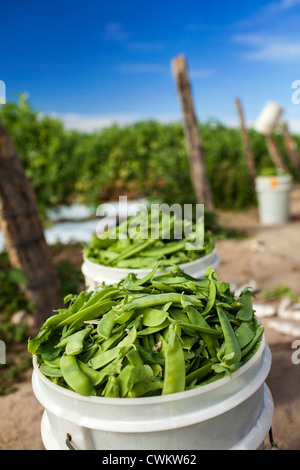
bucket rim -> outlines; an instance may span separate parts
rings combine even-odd
[[[103,265],[92,261],[84,254],[83,255],[84,263],[90,264],[94,269],[100,269],[107,272],[124,274],[125,275],[129,273],[146,274],[150,272],[152,268],[143,268],[139,269],[133,268],[118,268],[110,266]],[[218,256],[216,246],[211,252],[204,256],[190,262],[171,266],[166,266],[165,271],[172,269],[175,266],[177,266],[183,270],[195,266],[202,263],[209,259]],[[157,273],[163,272],[162,268],[161,270],[157,269]]]

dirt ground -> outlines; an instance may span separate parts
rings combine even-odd
[[[261,293],[264,288],[272,289],[280,284],[288,285],[294,293],[300,295],[300,187],[295,187],[291,196],[291,219],[286,225],[268,228],[260,226],[257,210],[255,208],[243,213],[219,213],[219,225],[248,231],[249,236],[240,240],[229,239],[217,241],[217,249],[221,260],[217,271],[219,279],[239,286],[254,280],[260,289],[254,302],[261,303],[268,303]],[[260,318],[265,327],[267,341],[272,352],[272,365],[267,381],[274,400],[274,418],[272,426],[274,439],[280,450],[300,450],[300,365],[292,363],[292,355],[294,351],[291,346],[294,340],[300,337],[279,333],[269,326],[274,317]],[[31,370],[24,381],[18,385],[16,391],[0,398],[0,450],[44,450],[41,438],[40,425],[43,409],[33,394],[31,386]],[[74,252],[73,262],[81,265],[81,256]],[[266,438],[266,448],[269,449],[269,442]],[[278,306],[279,300],[273,304]]]

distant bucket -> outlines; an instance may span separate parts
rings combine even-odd
[[[261,133],[265,135],[271,135],[273,132],[282,113],[283,109],[276,103],[270,100],[265,106],[261,112],[253,127],[256,131]]]
[[[81,269],[85,279],[85,283],[87,290],[93,290],[99,287],[103,282],[107,285],[113,284],[120,281],[122,279],[129,273],[134,273],[139,278],[146,276],[152,269],[130,269],[116,268],[95,263],[91,261],[85,256]],[[196,278],[204,277],[207,268],[212,267],[215,269],[219,264],[220,260],[215,248],[212,252],[191,262],[178,265],[182,270],[188,274]],[[166,271],[172,269],[172,266],[166,268]],[[160,274],[162,271],[158,269],[157,274]]]
[[[274,226],[286,223],[290,218],[290,194],[292,179],[290,175],[283,175],[279,176],[270,176],[266,177],[262,176],[256,178],[255,183],[260,221],[263,226]]]

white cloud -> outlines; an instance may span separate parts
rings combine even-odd
[[[157,63],[136,63],[134,64],[122,64],[119,66],[119,70],[121,73],[128,74],[171,74],[171,67]],[[211,69],[207,69],[203,68],[204,69],[193,69],[189,70],[189,75],[190,79],[203,79],[208,78],[214,75],[215,71]]]
[[[239,44],[251,47],[253,49],[244,53],[244,57],[248,60],[257,61],[264,61],[284,63],[291,62],[300,58],[300,41],[294,41],[279,37],[270,37],[258,34],[241,34],[235,36],[233,39],[234,42]]]
[[[126,41],[129,38],[130,34],[125,31],[124,30],[122,24],[118,22],[111,22],[106,25],[106,27],[103,36],[105,40],[110,40],[120,42]]]
[[[140,52],[146,52],[159,51],[163,49],[164,47],[162,43],[158,42],[135,41],[132,41],[127,43],[127,48],[130,50]]]
[[[189,77],[192,79],[202,79],[212,77],[214,74],[215,76],[215,71],[211,69],[191,69],[189,72]]]
[[[300,5],[300,0],[279,0],[267,4],[258,9],[255,13],[245,18],[241,19],[235,23],[235,26],[238,27],[248,28],[268,23],[283,15],[293,9]]]
[[[72,130],[76,130],[88,133],[111,126],[111,125],[115,124],[122,126],[135,123],[143,120],[154,119],[162,123],[174,122],[179,120],[181,116],[170,114],[153,115],[130,114],[122,113],[98,115],[98,114],[63,113],[51,112],[50,115],[59,119],[62,121],[66,129]]]
[[[151,73],[160,73],[158,74],[169,72],[169,70],[167,66],[156,63],[136,63],[134,64],[121,64],[119,67],[119,71],[122,73],[130,74]]]

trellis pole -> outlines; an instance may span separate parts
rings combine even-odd
[[[1,121],[0,122],[0,216],[1,228],[4,234],[8,255],[12,266],[22,270],[28,282],[25,288],[29,298],[33,302],[35,326],[38,328],[49,316],[53,314],[53,310],[60,307],[62,303],[60,296],[60,284],[50,248],[46,242],[42,222],[39,216],[35,194],[31,184],[25,174],[24,169],[13,145]]]

